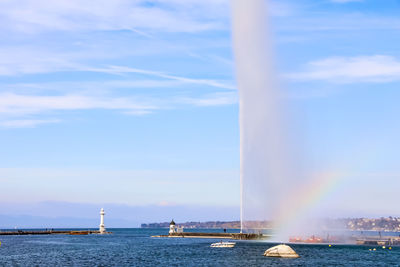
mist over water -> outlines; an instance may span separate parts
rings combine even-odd
[[[398,173],[388,174],[386,165],[390,166],[390,157],[384,153],[385,144],[379,136],[359,138],[352,143],[346,142],[346,137],[356,134],[347,128],[362,121],[369,120],[361,133],[362,137],[368,130],[372,122],[368,116],[361,113],[357,116],[353,115],[351,124],[347,125],[338,123],[333,134],[326,130],[321,131],[319,146],[332,141],[339,146],[336,150],[329,146],[323,147],[335,150],[322,149],[316,154],[309,153],[315,148],[315,143],[310,142],[306,149],[302,149],[307,142],[307,125],[303,127],[300,112],[294,114],[294,102],[287,97],[287,92],[280,83],[275,65],[274,39],[271,33],[267,0],[231,0],[232,10],[232,29],[238,91],[239,91],[241,208],[241,227],[243,231],[269,227],[274,230],[275,241],[287,241],[289,237],[297,235],[313,235],[346,228],[338,218],[394,216],[398,213],[398,208],[391,203],[398,203],[398,194],[391,188],[398,188]],[[343,114],[334,113],[330,119],[349,121]],[[259,223],[264,221],[273,221],[269,224]],[[315,157],[326,158],[322,162]],[[374,174],[374,168],[382,171]],[[306,109],[303,103],[300,109]],[[381,116],[382,121],[388,119]]]
[[[266,1],[260,0],[247,1],[232,0],[233,18],[233,36],[240,104],[240,143],[241,175],[241,214],[242,228],[247,229],[249,221],[258,220],[269,220],[275,218],[281,208],[290,176],[290,170],[291,166],[288,155],[287,138],[285,130],[285,122],[283,114],[284,105],[274,69],[271,40],[268,27]]]
[[[269,29],[267,1],[261,0],[244,1],[240,0],[232,0],[233,21],[232,19],[234,51],[236,64],[237,83],[239,92],[240,119],[241,203],[241,221],[243,230],[254,228],[253,221],[273,220],[285,225],[285,216],[281,213],[291,208],[292,203],[287,201],[292,194],[293,189],[298,187],[301,179],[299,164],[294,159],[296,154],[295,143],[289,130],[288,108],[282,93],[274,66],[273,43]]]

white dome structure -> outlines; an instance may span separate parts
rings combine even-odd
[[[298,258],[299,256],[291,247],[283,244],[282,244],[270,248],[265,251],[264,256],[271,257],[292,258]]]

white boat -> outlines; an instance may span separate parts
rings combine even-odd
[[[234,247],[236,243],[234,242],[224,242],[220,241],[222,242],[213,243],[209,246],[212,247],[228,248],[230,248]]]

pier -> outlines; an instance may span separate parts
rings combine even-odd
[[[356,239],[356,244],[359,245],[369,245],[388,246],[399,246],[400,244],[400,237],[396,236],[398,237],[393,236],[393,237],[388,236],[386,237],[374,237],[370,236],[372,237],[365,237]]]
[[[103,208],[101,208],[100,213],[100,221],[99,230],[65,230],[67,229],[61,230],[48,229],[42,230],[21,230],[23,229],[17,230],[13,230],[1,231],[0,229],[0,236],[11,235],[53,235],[57,234],[70,235],[79,235],[100,234],[112,234],[112,232],[107,232],[104,223],[104,217],[105,213]]]
[[[96,234],[100,234],[102,233],[98,230],[17,230],[13,231],[0,231],[0,235],[53,235],[57,234],[70,235],[83,235]],[[107,233],[112,233],[110,232],[104,232]]]
[[[181,233],[171,233],[168,235],[163,235],[151,236],[154,237],[158,237],[179,238],[195,238],[214,239],[225,239],[246,240],[264,240],[269,238],[271,236],[262,234],[240,233],[205,233],[187,232],[183,232]]]
[[[203,238],[208,239],[224,239],[247,240],[264,240],[270,238],[270,235],[261,234],[261,232],[256,234],[254,233],[226,233],[226,228],[223,233],[195,232],[183,232],[183,226],[177,226],[173,219],[169,227],[169,235],[163,235],[151,236],[153,237],[157,237],[180,238]]]

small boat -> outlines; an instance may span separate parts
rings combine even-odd
[[[220,241],[222,242],[213,243],[209,246],[212,247],[227,248],[231,248],[235,246],[236,243],[234,242],[224,242]]]

